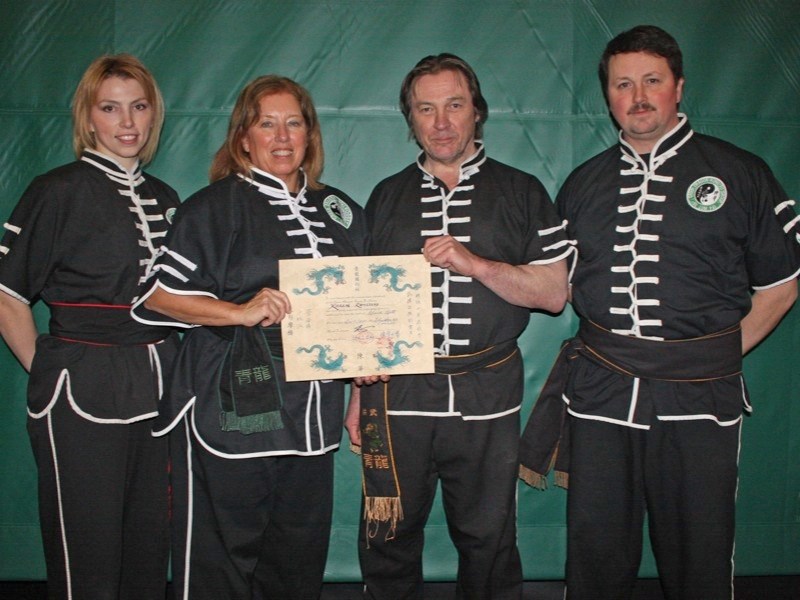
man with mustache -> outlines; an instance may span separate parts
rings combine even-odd
[[[578,256],[571,278],[571,301],[581,320],[578,336],[566,344],[552,378],[562,374],[562,390],[540,397],[521,443],[522,475],[528,482],[548,469],[552,447],[537,457],[538,443],[561,425],[558,412],[566,409],[558,461],[568,452],[569,464],[555,464],[564,482],[568,465],[568,542],[566,576],[568,600],[631,598],[639,567],[645,513],[665,598],[711,600],[733,598],[734,517],[742,414],[750,409],[741,371],[741,358],[771,331],[795,301],[800,260],[792,229],[797,225],[792,203],[761,159],[728,143],[693,131],[686,116],[677,111],[684,89],[681,51],[673,37],[655,26],[638,26],[617,36],[606,47],[598,71],[609,110],[620,131],[619,142],[574,170],[556,200],[559,214],[569,222],[568,235],[578,241]]]

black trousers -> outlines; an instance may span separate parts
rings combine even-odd
[[[359,557],[365,584],[365,598],[396,600],[422,598],[423,583],[422,562],[424,527],[430,512],[438,481],[442,487],[442,497],[450,536],[458,552],[459,560],[457,586],[457,598],[496,600],[521,598],[522,588],[521,564],[516,543],[516,494],[518,463],[519,414],[514,413],[497,419],[465,421],[458,417],[390,416],[390,424],[404,515],[404,519],[398,522],[395,539],[385,540],[386,526],[382,525],[376,536],[367,540],[363,521],[359,541]]]
[[[175,598],[191,600],[274,600],[312,600],[320,596],[327,555],[332,517],[333,491],[333,453],[317,456],[286,455],[277,457],[234,459],[221,458],[207,451],[188,430],[184,420],[172,435],[173,526],[175,542],[173,546],[173,588]]]
[[[568,555],[566,573],[568,600],[631,599],[640,564],[644,518],[647,513],[651,541],[665,598],[669,600],[731,600],[733,592],[733,553],[738,463],[741,423],[723,427],[710,420],[656,421],[648,431],[602,422],[570,417],[570,469],[568,499]]]
[[[61,397],[55,404],[49,414],[39,419],[28,418],[28,429],[38,469],[39,511],[47,570],[49,598],[61,600],[70,597],[74,600],[131,600],[164,599],[168,562],[167,463],[167,440],[152,438],[150,420],[129,424],[101,424],[90,421],[74,412],[66,398]]]

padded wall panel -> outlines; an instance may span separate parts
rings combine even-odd
[[[33,176],[71,159],[69,103],[79,76],[92,59],[103,52],[133,52],[156,74],[168,107],[160,150],[149,170],[173,185],[183,198],[205,185],[210,159],[223,140],[231,108],[241,87],[258,74],[278,73],[297,79],[312,92],[320,115],[327,160],[323,179],[364,203],[376,182],[414,160],[417,151],[396,104],[402,76],[424,55],[448,50],[464,57],[476,68],[491,110],[485,136],[490,155],[539,176],[552,195],[572,169],[616,139],[597,81],[597,63],[606,41],[621,30],[643,22],[657,23],[675,35],[684,50],[687,81],[683,106],[698,130],[725,138],[765,158],[792,197],[800,196],[800,15],[796,0],[594,0],[294,0],[143,0],[134,3],[117,0],[5,0],[0,6],[0,137],[0,217],[4,220]],[[755,415],[745,421],[738,511],[737,570],[739,574],[800,573],[800,378],[793,367],[800,345],[800,312],[794,308],[778,331],[745,361]],[[0,348],[0,580],[44,577],[36,515],[35,472],[25,431],[24,402],[26,377],[6,348]],[[557,488],[541,492],[519,486],[519,539],[526,578],[562,578],[565,551],[564,492]],[[355,540],[359,522],[360,478],[357,459],[343,448],[336,457],[336,495],[328,580],[358,580]],[[576,320],[569,309],[557,318],[535,314],[521,342],[526,368],[527,399],[520,418],[525,419],[562,340],[574,331]],[[453,579],[456,559],[448,538],[441,507],[436,504],[427,532],[425,571],[428,579]],[[653,557],[646,551],[641,574],[654,575]],[[47,315],[36,309],[41,325]]]

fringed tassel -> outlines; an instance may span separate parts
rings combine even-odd
[[[540,490],[547,490],[547,483],[546,476],[536,472],[520,464],[519,473],[519,478],[521,479],[530,486]]]
[[[392,528],[396,527],[397,521],[402,520],[403,516],[402,505],[399,497],[365,497],[365,502],[364,517],[369,522],[389,522]]]
[[[372,497],[366,496],[364,504],[364,516],[367,533],[367,547],[369,547],[369,539],[374,538],[377,533],[380,523],[389,522],[389,527],[385,537],[386,542],[395,538],[397,522],[403,519],[403,512],[400,497]]]

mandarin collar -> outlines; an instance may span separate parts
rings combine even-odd
[[[484,144],[482,140],[475,140],[476,151],[460,165],[460,180],[468,179],[472,175],[478,171],[480,166],[486,159]],[[436,177],[424,168],[425,153],[423,149],[417,156],[417,165],[420,170],[431,178]]]
[[[649,153],[650,161],[652,165],[658,159],[665,156],[674,154],[678,147],[682,145],[693,133],[693,131],[687,117],[684,113],[678,113],[679,120],[676,126],[659,139]],[[640,158],[642,157],[628,142],[623,139],[623,133],[620,129],[619,136],[619,144],[623,152],[635,158]]]
[[[85,148],[81,155],[81,160],[90,163],[104,171],[113,175],[129,177],[136,179],[141,175],[141,163],[137,158],[137,162],[133,169],[129,171],[113,158],[94,149]]]
[[[297,193],[290,192],[284,181],[273,175],[256,167],[251,165],[249,175],[251,179],[260,185],[266,186],[282,192],[288,197],[299,197],[303,195],[306,189],[307,183],[307,178],[305,173],[302,168],[299,171],[302,176],[300,180],[301,184]]]

